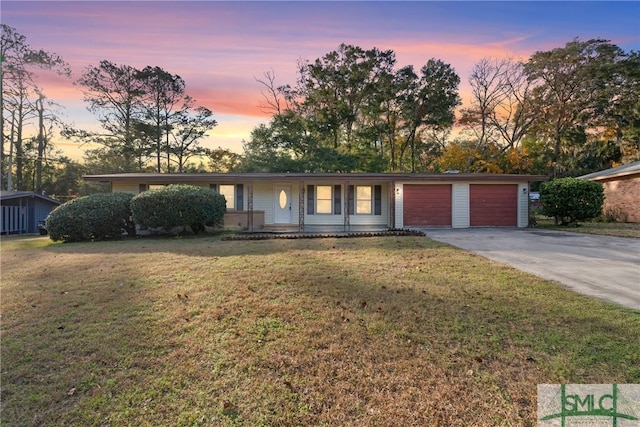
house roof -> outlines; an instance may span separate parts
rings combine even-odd
[[[593,180],[603,180],[621,177],[631,175],[640,175],[640,161],[636,161],[628,164],[613,168],[607,169],[602,171],[596,172],[578,177],[582,179]]]
[[[0,191],[0,200],[9,200],[23,198],[36,198],[58,205],[62,204],[62,202],[37,193],[30,191]]]
[[[190,173],[174,174],[152,173],[122,173],[120,174],[86,175],[82,178],[87,181],[110,182],[135,182],[156,184],[177,183],[212,182],[218,183],[243,181],[248,182],[273,181],[332,181],[341,180],[354,181],[361,180],[382,182],[397,181],[466,181],[495,182],[514,181],[519,182],[542,181],[546,180],[548,176],[540,175],[461,173],[374,173],[230,173]]]

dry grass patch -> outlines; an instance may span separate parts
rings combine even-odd
[[[542,228],[590,234],[605,235],[620,237],[640,238],[640,223],[603,222],[581,222],[575,227],[569,227],[556,225],[552,218],[542,217],[537,217],[537,227]]]
[[[221,425],[225,426],[350,425],[382,426],[389,425],[535,425],[536,389],[537,383],[640,383],[640,313],[571,293],[535,277],[422,237],[379,237],[354,239],[278,240],[224,243],[214,238],[121,241],[86,244],[24,245],[2,246],[2,425]]]

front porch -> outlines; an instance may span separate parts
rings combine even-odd
[[[293,182],[248,182],[243,185],[245,204],[245,209],[236,215],[230,210],[225,217],[225,228],[241,229],[250,232],[262,231],[271,233],[300,232],[367,232],[382,231],[395,228],[395,199],[394,182],[386,180],[366,181],[354,181],[320,180],[316,179]],[[246,215],[246,220],[240,219],[241,215]]]

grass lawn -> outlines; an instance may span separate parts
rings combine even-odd
[[[640,238],[640,223],[600,222],[580,222],[577,227],[569,226],[561,226],[555,224],[553,218],[538,216],[536,219],[538,228],[542,228],[582,233],[614,236],[623,237]]]
[[[536,422],[536,386],[540,383],[640,383],[640,312],[575,294],[549,282],[440,243],[416,236],[305,240],[221,241],[216,237],[130,240],[80,244],[52,244],[45,238],[3,238],[1,246],[1,334],[2,426],[300,426],[494,426],[498,425],[533,426]]]

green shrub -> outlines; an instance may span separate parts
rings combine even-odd
[[[61,205],[51,212],[46,220],[45,226],[52,241],[72,242],[121,238],[124,231],[131,235],[135,235],[135,227],[131,219],[132,215],[130,207],[130,203],[134,195],[132,194],[115,192],[117,193],[101,193],[77,198]]]
[[[222,226],[226,209],[225,197],[205,188],[187,185],[170,185],[160,189],[143,192],[134,197],[131,203],[134,222],[144,228],[154,228],[169,231],[176,227],[190,227],[193,232],[197,233],[205,230],[205,226]]]
[[[572,225],[580,221],[590,220],[597,217],[601,214],[604,200],[604,193],[602,185],[597,182],[575,178],[563,178],[543,183],[540,189],[540,198],[543,208],[543,214],[554,218],[556,224],[567,225]]]

